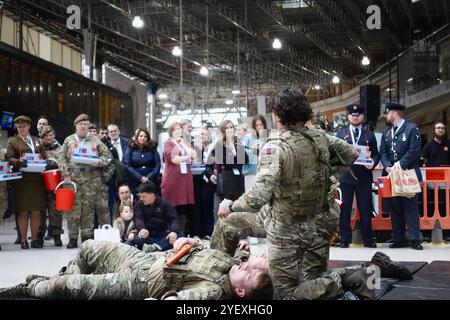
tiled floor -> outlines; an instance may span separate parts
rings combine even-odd
[[[13,217],[5,220],[4,225],[0,225],[0,244],[3,248],[0,252],[0,287],[10,286],[16,284],[25,280],[26,275],[31,274],[53,275],[72,258],[76,255],[77,251],[76,249],[67,250],[65,246],[68,243],[67,234],[63,234],[63,241],[65,245],[61,247],[54,247],[52,240],[46,241],[43,249],[37,249],[21,250],[19,245],[12,244],[16,238],[16,232],[14,229],[14,222]],[[370,260],[373,254],[378,250],[382,251],[389,255],[393,260],[400,261],[425,261],[430,262],[436,260],[443,260],[450,261],[450,245],[436,246],[424,245],[424,251],[417,251],[410,249],[389,249],[386,244],[379,244],[379,248],[374,249],[359,247],[353,247],[346,249],[332,247],[330,253],[330,260],[352,260],[357,261]],[[63,227],[67,230],[66,226]]]

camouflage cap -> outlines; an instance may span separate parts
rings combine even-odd
[[[81,114],[77,117],[76,117],[74,121],[74,125],[75,125],[79,122],[84,121],[88,121],[90,120],[88,115],[83,113],[84,114]]]
[[[14,121],[14,124],[27,124],[31,125],[31,119],[27,116],[22,115],[17,117],[16,117]]]
[[[48,125],[50,126],[46,126],[42,128],[40,135],[41,138],[43,138],[47,133],[54,132],[54,128],[53,130],[52,126]]]

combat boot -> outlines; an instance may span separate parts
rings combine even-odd
[[[68,245],[67,244],[67,249],[77,248],[77,245],[78,239],[70,239]]]
[[[4,288],[0,288],[0,300],[5,299],[14,299],[27,298],[31,297],[28,293],[27,287],[27,283],[21,283],[17,285],[12,287]]]
[[[372,258],[371,263],[379,267],[381,272],[381,277],[396,278],[402,280],[409,280],[413,279],[411,272],[405,266],[391,260],[389,256],[388,256],[382,252],[376,252]]]
[[[344,274],[342,280],[342,286],[344,291],[350,291],[354,294],[360,298],[365,299],[373,300],[375,296],[374,295],[374,288],[370,289],[369,286],[370,276],[373,274],[368,273],[366,268],[360,268],[356,269],[347,269]]]
[[[54,238],[54,245],[58,247],[61,247],[63,244],[61,240],[61,236],[59,235],[54,235],[53,240]]]

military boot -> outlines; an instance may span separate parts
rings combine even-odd
[[[402,280],[409,280],[413,279],[411,272],[405,266],[391,260],[389,256],[388,256],[382,252],[376,252],[372,258],[371,263],[379,267],[381,272],[381,277],[392,278],[396,278]]]
[[[54,245],[58,247],[61,247],[63,244],[61,240],[61,236],[59,235],[54,235],[53,240],[54,238]]]
[[[16,286],[4,288],[0,288],[0,300],[5,299],[12,299],[29,298],[30,296],[28,293],[27,287],[28,283],[21,283],[17,285]]]
[[[342,286],[344,291],[350,291],[354,294],[360,298],[374,300],[374,288],[369,288],[372,284],[370,280],[372,273],[368,273],[366,268],[359,268],[357,269],[347,269],[344,274],[342,280]]]
[[[70,239],[68,245],[67,244],[67,249],[77,248],[77,245],[78,239]]]

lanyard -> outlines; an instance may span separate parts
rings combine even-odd
[[[403,125],[405,122],[404,120],[397,128],[397,129],[394,133],[394,126],[392,127],[391,132],[392,140],[391,145],[391,149],[395,154],[396,152],[394,148],[394,137]]]
[[[352,141],[353,146],[354,146],[358,145],[358,141],[362,133],[362,128],[358,128],[359,130],[358,136],[356,137],[354,136],[354,132],[351,127],[349,128],[350,134]],[[355,128],[356,130],[356,127]]]
[[[20,135],[20,137],[30,148],[33,154],[35,154],[35,149],[32,138],[29,136],[27,136],[26,140],[22,137]]]
[[[186,153],[184,148],[174,140],[172,140],[179,149],[182,157],[183,155],[184,157],[185,153]]]

